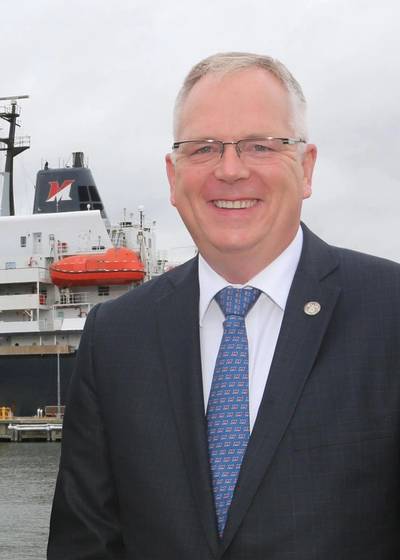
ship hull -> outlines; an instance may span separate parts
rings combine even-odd
[[[23,356],[0,356],[0,406],[6,406],[11,408],[15,416],[34,416],[39,408],[43,409],[47,406],[57,405],[58,384],[57,379],[57,355],[25,355]],[[76,354],[60,355],[60,404],[64,406],[68,387],[76,360]]]

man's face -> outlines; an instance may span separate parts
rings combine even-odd
[[[234,146],[227,145],[221,159],[201,164],[191,164],[187,159],[178,157],[175,164],[170,154],[166,156],[171,202],[177,209],[203,257],[218,271],[218,262],[228,259],[232,262],[241,262],[245,258],[252,259],[260,270],[280,254],[294,237],[299,225],[302,200],[311,195],[311,177],[316,155],[316,148],[309,144],[302,153],[297,146],[287,145],[283,151],[256,165],[248,165],[238,156]],[[251,68],[222,76],[210,74],[200,79],[190,92],[182,108],[177,140],[213,139],[228,142],[254,137],[260,138],[268,136],[295,137],[291,124],[291,106],[288,94],[276,77],[258,68]],[[232,201],[241,201],[240,208],[232,207]]]

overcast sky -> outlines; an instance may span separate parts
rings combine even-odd
[[[158,221],[158,247],[172,250],[172,256],[192,243],[175,211],[169,204],[163,157],[172,143],[171,114],[176,93],[189,68],[201,58],[218,51],[243,50],[273,55],[285,63],[301,83],[309,103],[310,138],[319,148],[313,197],[304,204],[304,220],[318,234],[333,243],[400,260],[400,4],[394,0],[288,0],[283,2],[264,0],[144,0],[17,0],[1,0],[0,34],[2,41],[0,96],[29,94],[31,99],[21,102],[23,126],[19,133],[31,135],[31,149],[15,159],[16,212],[20,214],[31,212],[36,172],[46,159],[53,167],[68,160],[72,151],[84,151],[111,220],[120,219],[124,207],[131,213],[143,204],[147,217]],[[4,157],[0,156],[1,170],[4,165]]]

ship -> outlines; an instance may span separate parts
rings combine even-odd
[[[9,123],[9,134],[0,138],[0,149],[6,153],[1,201],[0,234],[0,407],[5,407],[16,416],[33,416],[49,410],[60,415],[63,410],[69,382],[75,365],[77,351],[87,315],[94,305],[119,296],[166,270],[167,259],[156,251],[155,221],[148,225],[142,206],[135,217],[123,210],[121,222],[111,225],[91,171],[87,165],[82,152],[73,152],[71,165],[54,167],[47,161],[37,173],[32,215],[16,215],[14,206],[13,159],[31,146],[29,137],[16,137],[15,133],[20,113],[19,100],[27,95],[0,99],[9,103],[0,109],[0,119]]]

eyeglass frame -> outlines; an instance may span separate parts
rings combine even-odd
[[[283,145],[295,145],[301,143],[307,144],[306,140],[302,138],[297,139],[289,137],[278,137],[268,136],[266,137],[246,138],[236,141],[232,141],[224,142],[219,140],[211,139],[186,140],[182,141],[174,142],[172,146],[172,150],[178,149],[182,144],[195,143],[211,143],[221,146],[220,153],[220,159],[223,157],[226,144],[227,145],[234,145],[238,156],[240,159],[241,152],[239,148],[239,143],[247,141],[251,142],[277,140],[281,141]]]

